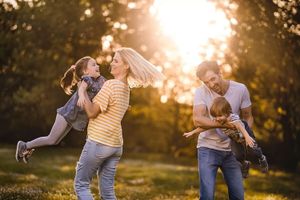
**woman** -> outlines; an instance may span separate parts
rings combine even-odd
[[[93,176],[98,173],[100,195],[102,199],[106,200],[111,199],[116,199],[114,188],[114,178],[116,171],[116,167],[122,154],[123,139],[122,132],[121,121],[129,105],[130,88],[152,85],[157,81],[161,81],[164,77],[155,67],[134,50],[130,48],[121,48],[116,51],[111,64],[111,73],[115,78],[105,82],[100,92],[95,97],[92,103],[88,98],[85,89],[87,85],[83,82],[80,86],[78,91],[86,97],[82,100],[78,101],[78,106],[83,106],[90,120],[88,126],[87,135],[87,139],[79,160],[77,164],[75,179],[75,189],[78,199],[83,200],[88,200],[93,199],[90,189],[90,184]]]

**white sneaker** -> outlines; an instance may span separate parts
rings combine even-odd
[[[24,155],[22,154],[26,151],[27,147],[26,149],[26,143],[22,141],[18,141],[16,148],[16,150],[15,157],[17,162],[20,162],[20,159],[23,158]]]

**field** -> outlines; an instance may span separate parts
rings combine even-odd
[[[80,149],[56,147],[50,148],[42,148],[35,152],[29,164],[17,163],[14,158],[14,146],[3,145],[0,149],[0,200],[68,200],[76,199],[73,188],[73,181],[75,170],[75,166],[80,154]],[[198,177],[196,163],[188,165],[179,164],[176,160],[169,160],[162,156],[148,155],[124,155],[118,167],[115,186],[117,197],[121,200],[158,200],[162,199],[173,200],[194,200],[198,199]],[[295,174],[290,174],[279,171],[272,171],[267,175],[262,174],[257,170],[251,169],[249,178],[244,181],[246,193],[245,200],[281,200],[300,199],[300,176]],[[218,172],[216,194],[216,199],[227,199],[227,190],[222,177],[221,173]],[[92,184],[92,189],[95,199],[99,199],[97,192],[98,190],[96,177]]]

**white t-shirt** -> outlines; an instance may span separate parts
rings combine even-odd
[[[229,81],[229,87],[227,91],[224,96],[231,106],[233,113],[239,115],[241,109],[251,106],[250,96],[248,90],[245,85],[234,81]],[[210,129],[200,133],[198,137],[197,148],[201,147],[205,147],[218,150],[225,151],[231,151],[230,144],[230,140],[227,135],[224,134],[221,129],[217,128],[218,129]],[[194,106],[201,105],[201,104],[206,106],[208,117],[212,119],[209,111],[212,104],[214,98],[219,97],[220,95],[211,90],[204,84],[196,89],[194,101]]]

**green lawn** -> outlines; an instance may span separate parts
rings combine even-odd
[[[69,200],[76,199],[73,188],[73,181],[76,162],[80,154],[80,149],[63,148],[59,147],[49,148],[43,148],[36,151],[31,159],[29,164],[17,163],[14,158],[14,147],[10,146],[0,147],[0,200],[34,200],[38,199],[47,200]],[[198,178],[196,166],[187,166],[176,164],[172,161],[153,159],[147,155],[139,156],[127,156],[125,155],[118,166],[115,188],[118,199],[123,200],[145,200],[149,199],[154,200],[164,199],[175,200],[196,200],[198,196]],[[279,200],[300,199],[300,176],[295,174],[289,174],[278,171],[273,171],[267,176],[252,168],[249,178],[245,180],[246,200]],[[220,172],[217,178],[216,199],[227,199],[227,190]],[[92,189],[95,199],[99,199],[97,195],[97,181],[95,177],[92,184]]]

